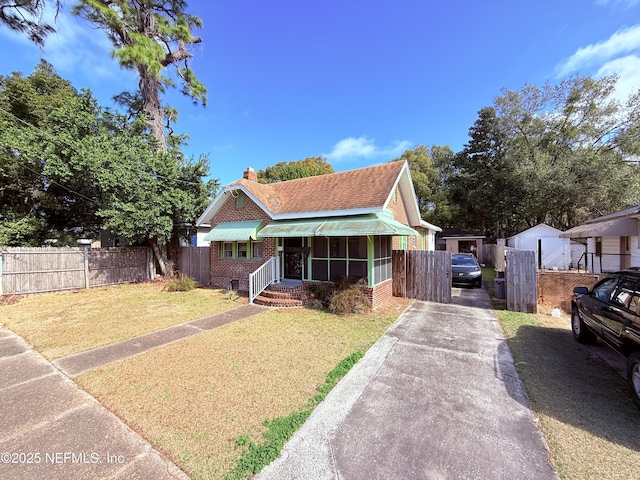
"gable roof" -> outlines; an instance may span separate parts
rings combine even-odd
[[[543,233],[546,232],[550,234],[555,237],[559,235],[562,231],[545,223],[541,223],[529,228],[507,238],[512,239],[518,237],[526,237],[531,234],[535,233],[539,235],[538,231]]]
[[[342,172],[298,179],[270,184],[263,184],[242,178],[224,187],[197,221],[197,226],[210,222],[229,195],[239,190],[248,196],[274,220],[284,220],[366,214],[383,212],[390,202],[397,186],[402,193],[410,225],[418,226],[422,223],[407,162],[395,161],[380,165]]]
[[[250,192],[272,213],[277,215],[316,212],[339,211],[358,209],[383,208],[396,183],[405,164],[398,161],[376,166],[343,172],[322,175],[269,184],[262,184],[244,179],[238,180],[230,185],[241,185]]]

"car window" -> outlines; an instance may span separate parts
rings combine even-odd
[[[461,266],[474,266],[476,265],[476,261],[474,258],[470,257],[465,257],[453,256],[452,259],[452,265]]]
[[[595,297],[605,301],[609,301],[610,300],[618,279],[617,277],[610,277],[602,281],[595,286],[592,291]]]
[[[636,289],[637,281],[629,278],[625,278],[620,283],[615,293],[612,298],[612,302],[613,302],[622,306],[629,308],[631,300],[633,296]]]

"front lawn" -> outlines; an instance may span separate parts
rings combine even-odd
[[[318,396],[318,388],[343,360],[369,348],[410,303],[407,299],[392,298],[381,308],[368,315],[339,316],[311,309],[270,310],[211,331],[196,335],[132,358],[110,364],[77,377],[75,381],[195,479],[220,479],[229,473],[253,443],[261,444],[266,421],[281,417],[295,417],[314,404],[309,400]],[[230,301],[222,290],[200,289],[184,292],[165,292],[162,284],[136,284],[74,292],[30,296],[12,305],[0,306],[1,322],[26,339],[51,360],[247,304],[246,297]]]
[[[32,344],[41,353],[51,361],[76,353],[119,341],[139,335],[221,312],[247,303],[246,298],[239,298],[234,301],[229,300],[224,290],[201,288],[185,292],[164,292],[166,283],[130,284],[70,292],[43,294],[28,296],[13,304],[0,306],[0,322]]]
[[[556,318],[544,313],[528,314],[496,310],[518,372],[550,449],[552,459],[562,479],[575,480],[627,479],[638,478],[640,470],[640,413],[630,398],[625,379],[596,354],[598,349],[608,349],[601,343],[593,348],[576,343],[571,334],[569,317]]]

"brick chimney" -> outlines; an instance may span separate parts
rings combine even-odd
[[[244,172],[243,177],[243,178],[248,180],[251,181],[258,182],[258,178],[257,174],[252,167],[248,167],[246,171]]]

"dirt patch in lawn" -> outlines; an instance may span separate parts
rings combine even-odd
[[[195,479],[209,479],[222,478],[241,456],[245,448],[236,445],[236,440],[245,434],[259,444],[264,427],[263,420],[291,414],[304,407],[331,370],[343,359],[355,351],[368,349],[410,303],[403,299],[371,315],[342,317],[314,310],[272,310],[115,364],[88,373],[76,378],[77,383],[97,398]]]
[[[162,282],[124,285],[71,292],[34,295],[23,298],[17,303],[0,306],[0,317],[5,326],[24,338],[48,359],[52,360],[157,330],[231,309],[247,303],[247,298],[239,298],[234,301],[228,300],[224,290],[201,288],[185,292],[166,292]]]
[[[579,344],[573,339],[568,315],[557,318],[547,314],[529,315],[503,311],[497,311],[519,374],[549,446],[553,460],[562,479],[620,479],[637,478],[640,471],[640,413],[631,400],[625,379],[601,357],[600,349],[609,354],[606,346],[601,343],[592,347]]]

